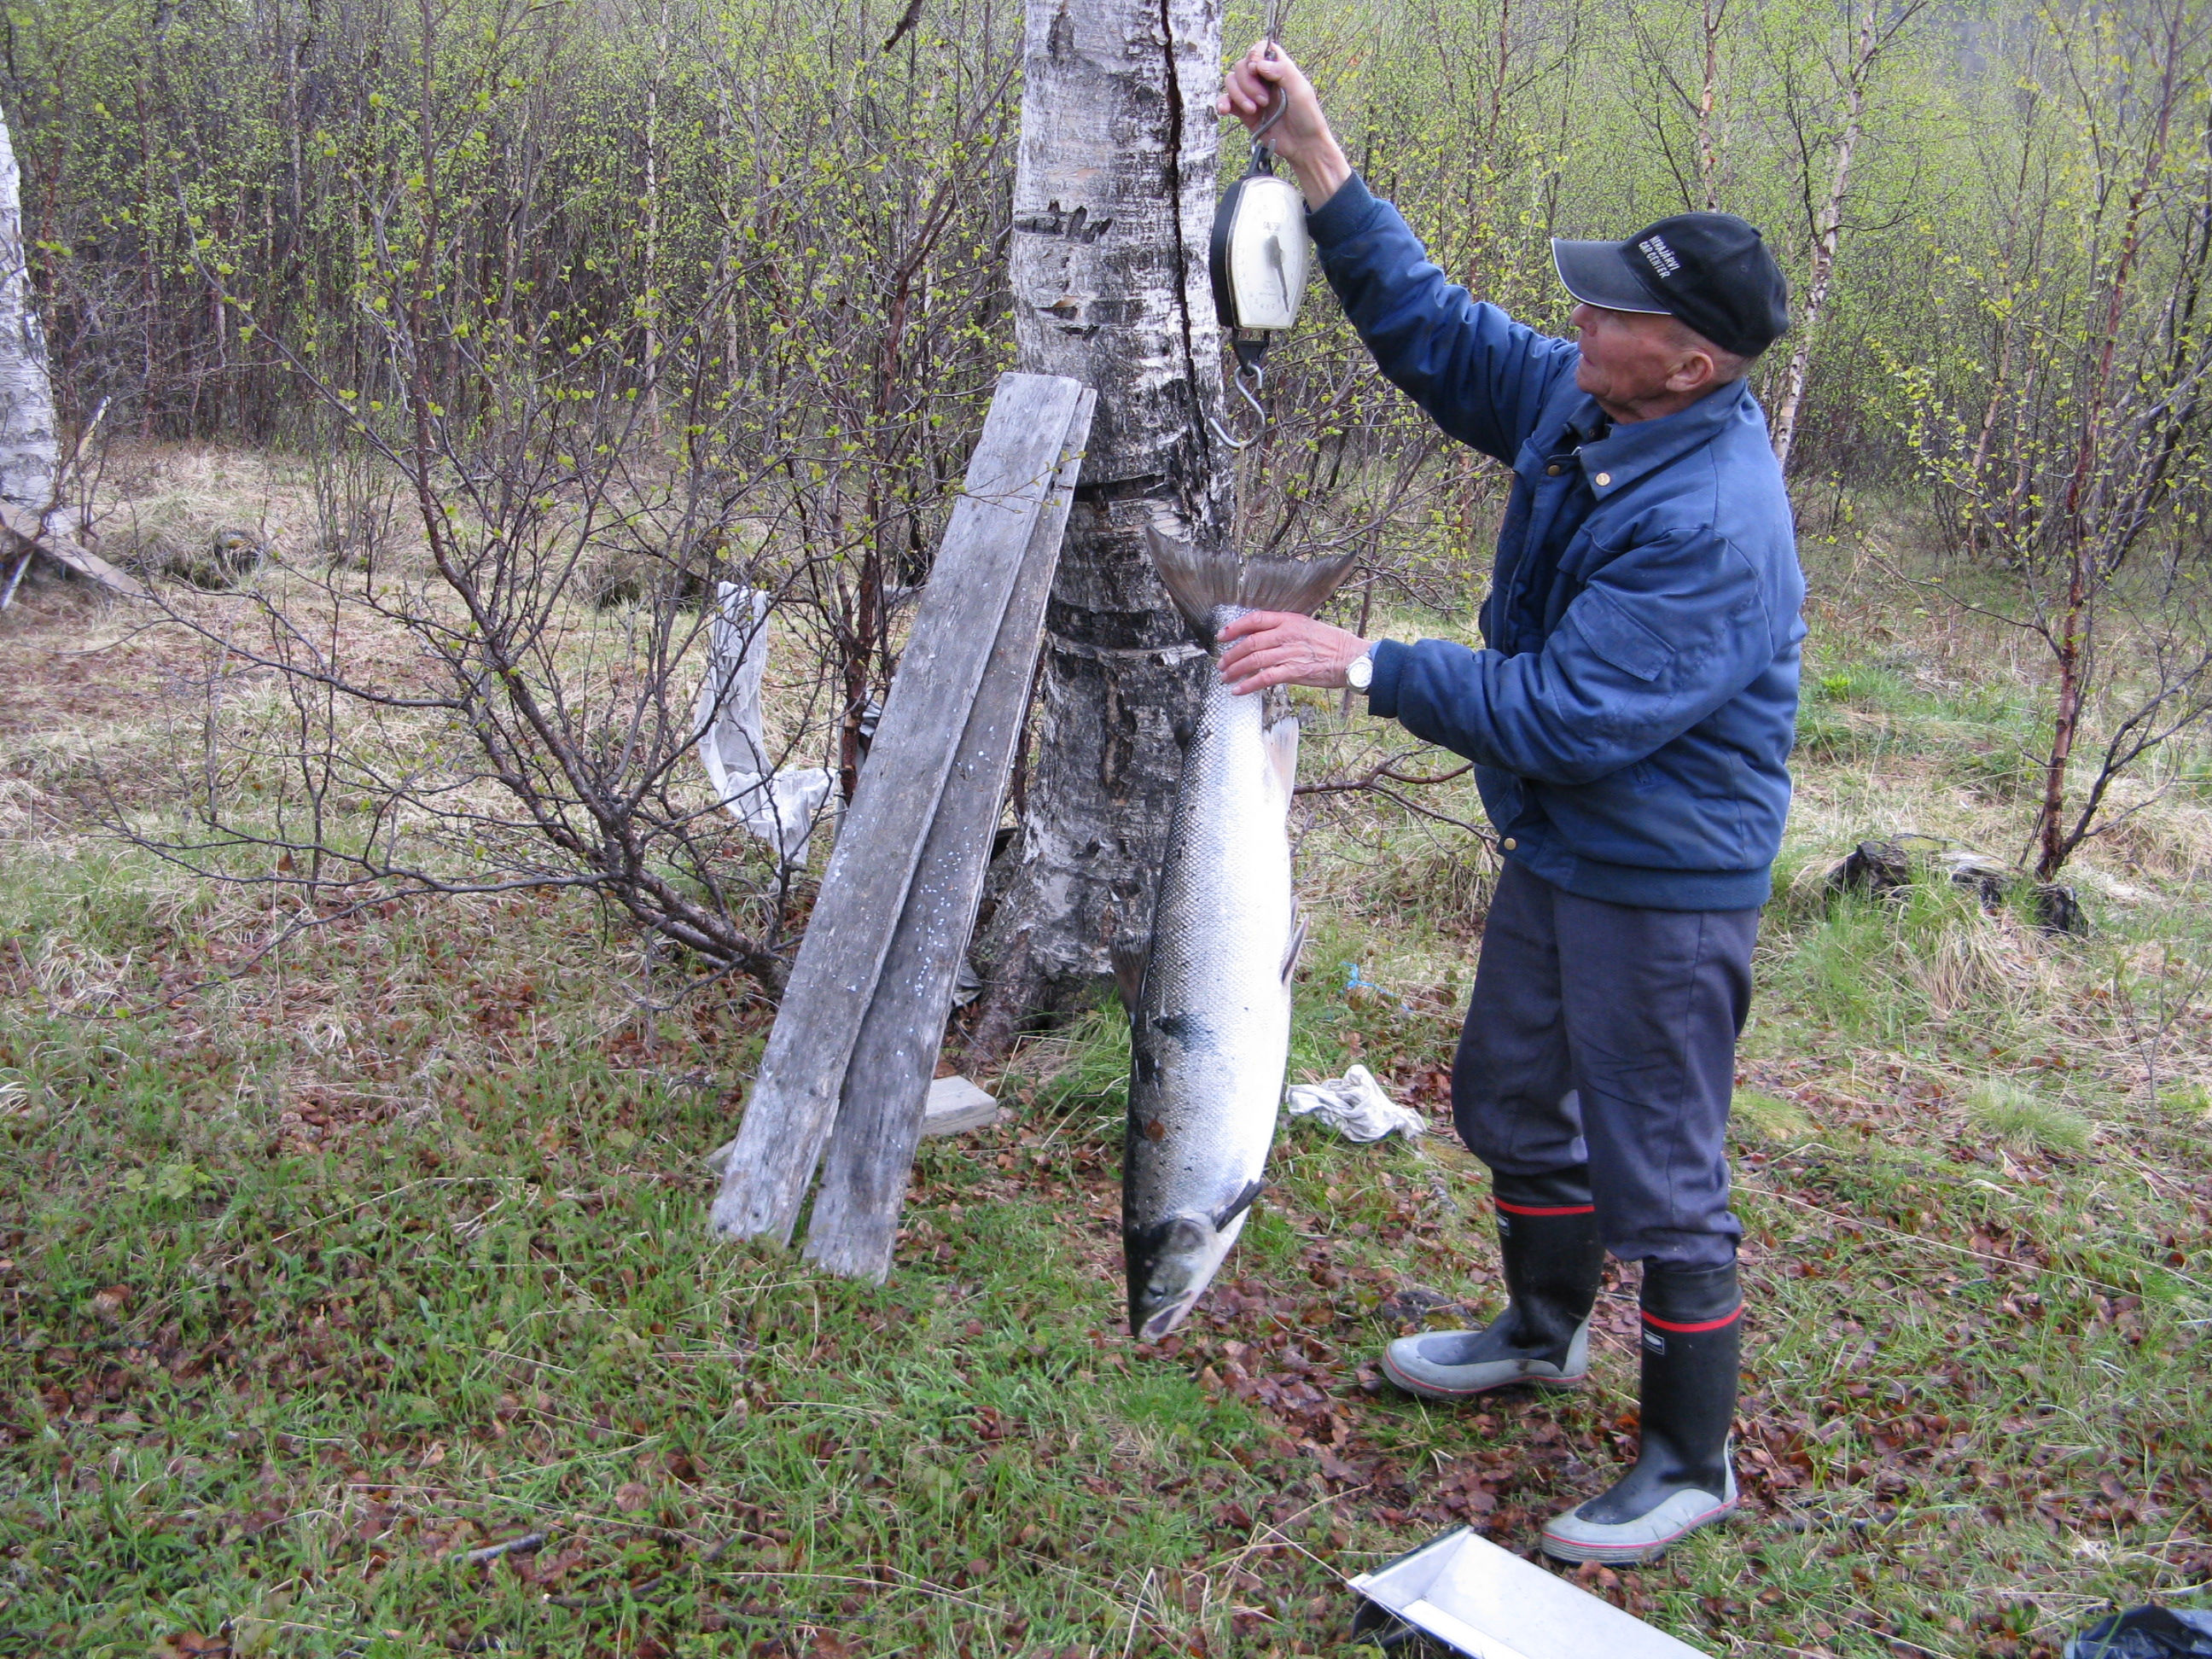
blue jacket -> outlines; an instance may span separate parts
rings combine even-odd
[[[1308,221],[1334,289],[1382,370],[1449,435],[1511,465],[1515,474],[1480,623],[1486,650],[1436,640],[1376,645],[1369,709],[1475,762],[1478,785],[1505,854],[1566,891],[1617,903],[1677,910],[1750,908],[1765,901],[1789,804],[1804,598],[1790,507],[1759,405],[1741,382],[1669,416],[1621,426],[1592,442],[1603,413],[1574,383],[1577,347],[1534,332],[1447,282],[1396,210],[1354,177]]]

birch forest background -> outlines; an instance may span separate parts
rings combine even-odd
[[[862,446],[878,510],[935,487],[1007,349],[1002,287],[1019,9],[986,0],[868,7],[802,0],[753,5],[102,3],[52,0],[9,9],[2,95],[17,131],[34,273],[67,413],[145,436],[319,446],[353,419],[398,442],[416,380],[461,444],[517,386],[624,405],[667,455],[860,469]],[[1535,324],[1562,320],[1546,239],[1620,234],[1664,213],[1719,205],[1764,227],[1794,278],[1798,331],[1763,364],[1759,385],[1801,483],[1943,485],[1990,535],[2048,535],[2049,479],[2073,461],[2061,431],[2086,420],[2161,451],[2166,526],[2197,522],[2203,471],[2195,414],[2206,237],[2207,19],[2186,0],[2071,6],[1534,0],[1352,6],[1299,0],[1283,23],[1372,183],[1398,201],[1447,270]],[[1403,420],[1321,308],[1285,357],[1276,407],[1300,432]],[[1231,17],[1224,39],[1255,34],[1257,16]]]
[[[317,456],[327,550],[372,544],[393,505],[434,542],[454,484],[497,542],[538,535],[551,491],[658,501],[581,579],[602,599],[657,569],[695,590],[749,525],[813,571],[844,788],[857,774],[860,715],[893,660],[888,591],[919,580],[993,375],[1012,358],[1006,253],[1018,100],[1018,9],[999,0],[917,0],[904,9],[829,4],[106,4],[58,0],[9,10],[1,97],[19,130],[27,230],[66,423],[115,435],[246,444]],[[1370,181],[1397,200],[1449,272],[1540,327],[1564,325],[1547,238],[1620,234],[1666,212],[1720,206],[1763,225],[1794,278],[1796,325],[1757,374],[1808,531],[1832,533],[1877,499],[1908,514],[1912,553],[1958,602],[1997,604],[2039,638],[2055,674],[2032,861],[2050,882],[2094,825],[2111,784],[2202,711],[2212,685],[2198,585],[2207,547],[2207,260],[2212,260],[2212,24],[2198,0],[2079,5],[1520,0],[1338,6],[1303,0],[1283,20]],[[1482,569],[1502,474],[1438,447],[1324,305],[1273,360],[1267,433],[1242,464],[1238,538],[1250,547],[1360,546],[1374,580],[1412,600],[1462,606]],[[2151,661],[2142,684],[2114,686],[2122,635]]]

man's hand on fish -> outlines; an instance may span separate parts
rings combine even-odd
[[[1236,618],[1220,631],[1219,641],[1230,646],[1221,661],[1222,682],[1240,696],[1280,684],[1297,684],[1326,689],[1344,688],[1349,666],[1369,652],[1369,645],[1357,635],[1305,616],[1284,612],[1254,611]]]

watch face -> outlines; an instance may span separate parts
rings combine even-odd
[[[1364,655],[1350,665],[1346,672],[1347,683],[1352,689],[1364,691],[1370,687],[1372,677],[1373,665],[1371,655]]]

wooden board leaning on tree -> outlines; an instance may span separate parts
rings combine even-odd
[[[1042,627],[1043,607],[1095,399],[1079,383],[1061,376],[1002,375],[879,724],[865,777],[846,816],[725,1170],[710,1224],[724,1234],[789,1240],[826,1145],[832,1158],[809,1253],[837,1272],[883,1277],[958,964],[973,919]]]
[[[58,527],[42,524],[38,514],[11,502],[0,501],[0,554],[26,558],[34,553],[42,554],[117,597],[137,600],[150,599],[152,594],[141,581],[82,547],[73,537]]]
[[[871,1006],[854,1051],[809,1228],[806,1256],[835,1273],[881,1281],[888,1273],[908,1176],[924,1126],[924,1103],[936,1066],[957,973],[974,923],[1014,756],[1022,731],[1066,518],[1091,407],[1088,392],[1067,437],[1068,454],[1050,498],[1040,514],[950,774]]]

